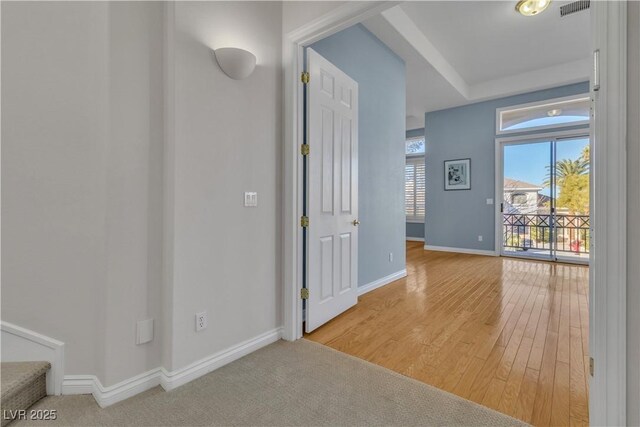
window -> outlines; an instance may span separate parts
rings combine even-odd
[[[423,222],[425,218],[425,165],[425,160],[423,156],[415,156],[413,157],[407,157],[405,168],[405,204],[407,221],[412,222]]]
[[[413,156],[418,155],[423,156],[425,153],[425,138],[422,136],[418,137],[408,138],[406,141],[406,156]]]
[[[526,194],[524,193],[514,193],[512,196],[511,201],[512,199],[512,204],[516,205],[520,205],[527,204],[528,199]]]
[[[496,112],[497,128],[497,134],[528,131],[539,129],[565,127],[585,124],[589,124],[590,108],[590,99],[589,95],[579,95],[564,98],[560,98],[527,104],[498,109]]]

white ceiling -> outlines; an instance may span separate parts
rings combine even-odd
[[[362,23],[382,41],[406,61],[407,69],[407,129],[424,126],[424,113],[460,105],[582,81],[588,79],[590,63],[590,13],[586,11],[560,18],[559,8],[570,1],[554,1],[544,13],[533,17],[523,17],[515,11],[515,1],[418,1],[402,3]]]

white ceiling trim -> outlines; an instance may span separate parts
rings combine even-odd
[[[381,13],[385,20],[426,60],[464,97],[468,99],[469,86],[453,67],[427,38],[400,6],[396,6]]]
[[[467,99],[475,101],[523,93],[555,87],[562,85],[581,82],[589,80],[590,70],[590,63],[589,59],[584,59],[535,70],[515,75],[488,81],[476,84],[470,87],[469,96]]]
[[[390,8],[397,7],[400,1],[377,1],[375,2],[348,2],[334,9],[314,20],[286,34],[285,37],[291,40],[295,40],[304,45],[309,45],[315,42],[363,21],[370,17],[382,12]],[[335,24],[339,18],[341,20],[340,24],[336,25]]]
[[[478,101],[529,92],[588,80],[590,75],[590,59],[579,60],[509,76],[469,85],[430,41],[401,7],[395,6],[381,13],[384,19],[446,80],[468,101]]]

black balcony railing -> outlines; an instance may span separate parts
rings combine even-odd
[[[547,251],[552,249],[551,243],[555,241],[555,249],[559,252],[578,254],[589,254],[589,232],[590,224],[589,215],[579,215],[557,214],[553,215],[547,214],[503,214],[503,244],[505,248],[526,251],[531,249]]]

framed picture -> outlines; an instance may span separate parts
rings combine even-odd
[[[470,158],[465,159],[460,159],[444,161],[444,177],[445,189],[446,191],[453,190],[468,190],[471,188],[470,163]]]

